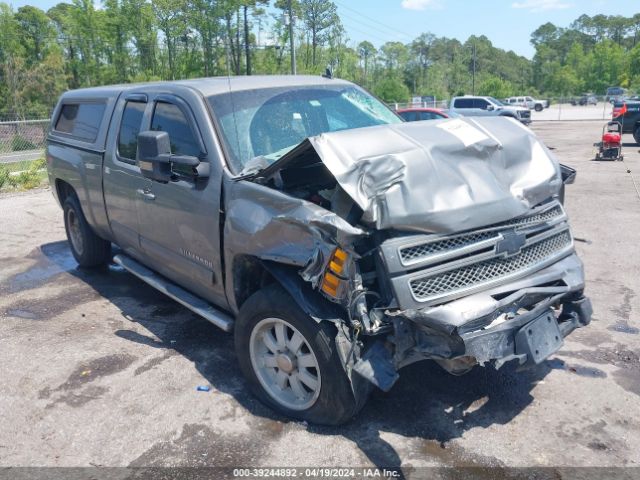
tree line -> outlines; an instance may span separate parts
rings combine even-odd
[[[571,95],[590,90],[602,95],[607,86],[617,85],[640,90],[640,14],[628,18],[617,16],[581,16],[566,29],[549,23],[542,25],[530,36],[536,52],[532,60],[494,46],[486,36],[471,36],[465,41],[424,33],[409,42],[389,41],[376,48],[371,41],[350,42],[335,3],[329,0],[103,0],[99,9],[92,0],[73,0],[69,3],[60,3],[46,11],[34,6],[24,6],[15,10],[0,1],[0,118],[28,118],[48,116],[60,93],[67,89],[107,84],[213,76],[290,73],[290,32],[293,32],[298,74],[320,74],[329,66],[335,76],[359,83],[387,101],[406,102],[410,97],[427,95],[443,98],[465,93],[473,93],[504,97],[517,94]],[[388,30],[383,23],[370,19]]]
[[[560,28],[551,23],[546,23],[534,31],[531,36],[531,42],[535,47],[536,53],[533,59],[533,75],[532,82],[539,91],[565,96],[581,92],[590,92],[600,95],[604,95],[608,86],[621,86],[640,93],[640,12],[630,17],[598,15],[591,17],[583,15],[578,18],[567,28]]]

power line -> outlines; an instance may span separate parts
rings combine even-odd
[[[364,31],[352,26],[349,28],[369,37],[374,38],[383,42],[387,42],[391,40],[388,38],[384,38],[375,34],[373,34],[369,31]],[[344,14],[342,14],[347,20],[352,21],[358,23],[362,26],[369,29],[373,27],[362,22],[354,18]],[[346,26],[346,23],[343,19],[343,22]],[[383,35],[386,32],[382,32]]]
[[[398,35],[404,36],[404,37],[412,40],[412,38],[404,32],[403,32],[392,27],[390,27],[386,24],[364,14],[360,11],[354,9],[345,5],[338,1],[334,1],[334,3],[347,10],[349,10],[356,14],[360,17],[367,19],[372,22],[376,24],[380,27],[380,26]]]
[[[374,34],[369,33],[371,32],[366,32],[355,27],[351,26],[350,26],[345,23],[345,27],[349,28],[349,29],[360,33],[369,37],[370,38],[378,40],[385,43],[389,41],[389,39],[387,38],[380,37]]]

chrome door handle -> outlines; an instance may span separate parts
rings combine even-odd
[[[137,189],[136,191],[138,195],[142,196],[144,199],[149,200],[153,200],[155,199],[155,195],[148,190],[146,189]]]

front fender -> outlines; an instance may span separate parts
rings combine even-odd
[[[336,323],[344,321],[345,313],[338,305],[332,303],[326,299],[318,292],[312,288],[309,282],[306,282],[301,278],[297,268],[271,261],[263,260],[262,263],[264,267],[271,275],[291,296],[304,312],[318,322],[328,320]]]

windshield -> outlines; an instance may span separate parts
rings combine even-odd
[[[489,101],[493,103],[498,106],[504,106],[504,103],[492,97],[487,97]]]
[[[305,139],[322,133],[384,124],[401,123],[401,119],[382,103],[356,86],[348,85],[310,86],[262,89],[239,91],[212,96],[208,100],[219,123],[229,153],[232,169],[237,173],[243,170],[247,164],[260,164],[264,166],[277,160]]]

